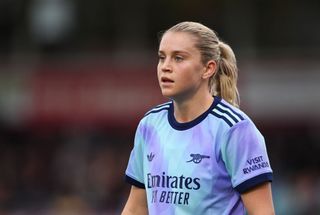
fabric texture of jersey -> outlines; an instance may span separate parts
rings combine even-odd
[[[192,215],[196,214],[207,215],[238,215],[247,214],[240,197],[242,193],[255,186],[267,181],[272,181],[272,171],[267,154],[264,138],[248,116],[219,97],[215,97],[212,105],[207,111],[189,123],[180,123],[175,120],[173,103],[169,102],[158,106],[147,112],[140,122],[136,131],[135,141],[126,171],[126,179],[131,185],[146,189],[149,215]]]

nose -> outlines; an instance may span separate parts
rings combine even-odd
[[[169,58],[165,59],[164,61],[160,62],[159,61],[161,71],[166,72],[171,72],[172,70],[172,68],[171,63]]]

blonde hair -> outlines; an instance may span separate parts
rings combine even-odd
[[[201,54],[201,59],[203,64],[206,64],[208,61],[213,60],[217,63],[217,68],[214,75],[209,79],[209,89],[213,96],[219,96],[234,106],[239,107],[240,103],[239,93],[237,88],[238,70],[235,56],[233,51],[230,46],[220,40],[215,32],[211,29],[207,27],[202,24],[195,22],[182,22],[175,25],[163,33],[162,36],[167,32],[183,32],[188,33],[192,35],[196,38],[196,46]]]

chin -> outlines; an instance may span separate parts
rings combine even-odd
[[[163,96],[169,98],[173,98],[175,95],[172,91],[168,90],[166,90],[162,89],[161,92]]]

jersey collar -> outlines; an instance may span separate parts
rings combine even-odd
[[[170,103],[170,107],[168,113],[168,120],[171,127],[177,130],[186,130],[191,128],[203,121],[212,110],[221,100],[221,98],[217,96],[214,96],[214,100],[209,109],[193,120],[189,122],[184,123],[180,123],[177,121],[176,120],[174,116],[174,107],[173,102]]]

